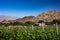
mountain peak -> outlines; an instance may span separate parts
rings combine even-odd
[[[35,22],[39,22],[37,21],[42,20],[46,22],[49,22],[55,19],[60,19],[60,12],[59,12],[55,10],[51,10],[53,11],[44,12],[35,17],[36,16],[26,16],[22,18],[19,18],[15,20],[14,19],[14,23],[15,21],[24,23],[28,21]],[[8,18],[9,18],[9,17],[8,16]],[[5,20],[5,22],[6,22],[6,21]],[[8,22],[7,21],[7,23],[8,23]],[[13,21],[12,21],[12,22],[13,22]]]
[[[17,21],[24,22],[30,21],[33,22],[38,22],[39,20],[43,20],[48,22],[54,20],[56,17],[56,19],[60,19],[60,12],[59,12],[55,10],[50,10],[52,11],[44,12],[42,13],[35,17],[36,16],[26,16],[19,20]]]
[[[14,20],[18,18],[16,17],[8,16],[0,15],[0,21],[7,20]]]
[[[56,13],[58,11],[54,10],[52,10],[47,12],[51,13]]]
[[[56,19],[60,19],[59,16],[60,18],[60,12],[59,12],[55,10],[50,10],[52,11],[44,12],[38,15],[39,20],[41,20],[41,19],[46,21],[50,21]]]

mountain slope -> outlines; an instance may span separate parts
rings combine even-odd
[[[56,11],[57,10],[53,10],[48,12],[44,12],[36,17],[40,20],[49,21],[47,22],[54,20],[55,19],[59,20],[57,19],[60,19],[60,12]]]
[[[60,19],[60,12],[59,12],[55,10],[51,10],[53,11],[44,12],[40,14],[35,17],[33,16],[29,16],[22,18],[16,20],[16,21],[23,22],[31,21],[32,22],[39,22],[37,21],[42,20],[46,22],[49,22],[55,19]]]
[[[13,22],[11,23],[16,22],[20,22],[24,23],[28,21],[34,22],[38,22],[40,20],[44,20],[42,21],[48,22],[53,21],[55,19],[60,20],[60,12],[59,12],[55,10],[51,10],[53,11],[44,12],[36,16],[25,16],[25,17],[16,19],[15,17],[13,17],[7,16],[9,17],[5,16],[0,16],[0,20],[11,20],[8,22]],[[14,20],[15,18],[16,20]]]

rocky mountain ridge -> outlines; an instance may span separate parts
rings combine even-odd
[[[15,21],[25,22],[29,21],[34,22],[39,22],[37,21],[42,20],[46,22],[49,22],[55,19],[59,20],[58,19],[60,20],[60,12],[59,12],[55,10],[51,10],[53,11],[44,12],[40,14],[35,17],[36,16],[30,16],[24,17],[20,19],[18,19]]]
[[[16,20],[18,18],[16,17],[8,16],[0,15],[0,22],[4,20]]]
[[[26,16],[22,18],[19,18],[15,20],[9,20],[9,22],[20,22],[24,23],[29,21],[34,22],[38,22],[40,20],[44,20],[42,21],[48,22],[53,21],[55,19],[59,20],[58,19],[60,20],[60,12],[59,12],[55,10],[51,10],[53,11],[44,12],[36,16]]]

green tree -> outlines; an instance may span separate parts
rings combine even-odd
[[[57,23],[60,24],[60,20],[56,20],[56,19],[52,21],[53,24]]]
[[[43,20],[39,20],[38,23],[40,23],[45,22]]]
[[[32,22],[28,21],[24,23],[25,26],[29,26],[34,24],[34,22]]]
[[[23,23],[21,22],[15,22],[11,24],[15,25],[23,25]]]

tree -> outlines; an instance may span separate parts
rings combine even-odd
[[[24,23],[25,26],[29,26],[34,24],[34,22],[32,22],[28,21]]]
[[[57,23],[60,24],[60,20],[56,20],[56,19],[52,21],[53,24]]]
[[[54,23],[50,22],[45,22],[46,25],[52,25]]]
[[[23,23],[19,22],[15,22],[11,24],[15,25],[23,25]]]
[[[40,23],[45,22],[43,20],[39,20],[38,23]]]

